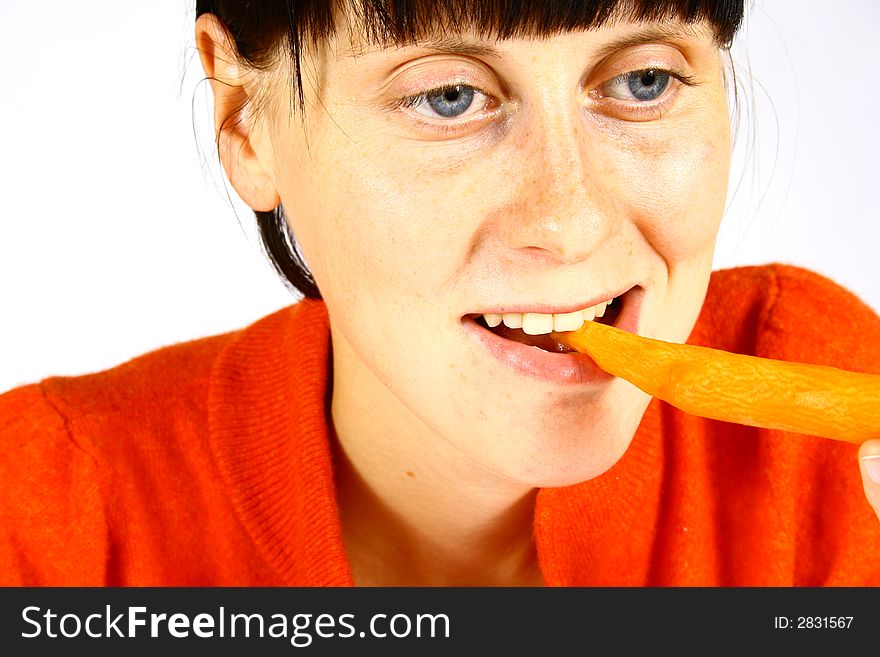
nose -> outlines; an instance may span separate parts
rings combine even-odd
[[[534,113],[518,144],[518,152],[526,155],[518,172],[516,190],[503,220],[502,239],[509,248],[522,253],[542,255],[561,263],[572,264],[585,260],[611,238],[620,231],[622,223],[619,200],[614,193],[615,181],[613,164],[595,148],[597,139],[588,137],[581,108],[573,107],[568,111],[561,111],[558,105]]]

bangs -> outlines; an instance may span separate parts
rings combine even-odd
[[[293,73],[300,109],[304,106],[301,65],[304,42],[315,46],[336,35],[340,15],[347,24],[352,37],[368,47],[384,47],[412,45],[433,36],[466,32],[478,34],[484,39],[541,38],[569,31],[597,29],[615,21],[657,22],[677,19],[686,24],[705,22],[711,26],[718,47],[729,47],[743,19],[744,0],[384,0],[287,0],[282,1],[252,3],[251,26],[265,26],[259,39],[278,38],[287,44],[293,65]],[[239,34],[239,47],[247,42],[244,28]],[[249,60],[259,65],[261,57],[255,53]]]
[[[553,0],[538,1],[518,0],[340,0],[340,7],[354,22],[371,46],[403,46],[413,44],[439,32],[473,32],[484,38],[506,39],[511,38],[547,37],[563,32],[596,29],[615,21],[657,22],[678,19],[685,23],[706,22],[712,27],[718,46],[729,46],[743,18],[743,2],[734,0]],[[336,26],[327,26],[331,33]]]

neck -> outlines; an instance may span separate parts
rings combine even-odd
[[[534,585],[542,584],[533,537],[533,518],[536,490],[486,470],[406,411],[388,412],[390,393],[381,385],[378,394],[368,394],[376,388],[350,385],[345,378],[335,376],[331,406],[336,486],[346,550],[356,584],[389,586]]]

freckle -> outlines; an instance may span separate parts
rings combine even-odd
[[[411,478],[415,478],[415,473],[412,471],[406,471],[406,475]]]

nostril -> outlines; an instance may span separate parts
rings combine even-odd
[[[529,222],[528,220],[516,222],[511,220],[506,223],[504,240],[507,245],[517,251],[528,259],[543,259],[557,264],[572,265],[585,261],[599,250],[606,247],[608,243],[620,231],[620,221],[611,217],[600,216],[596,209],[580,208],[567,215],[558,214]]]

